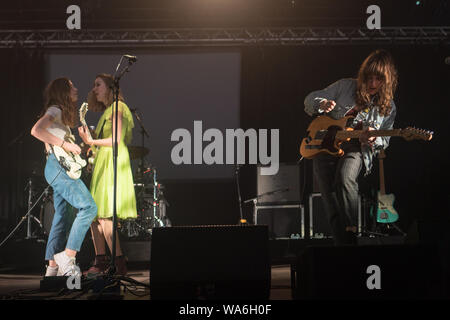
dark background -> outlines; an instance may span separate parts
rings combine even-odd
[[[407,230],[414,220],[426,220],[442,226],[441,221],[448,221],[449,205],[448,143],[450,66],[443,62],[450,53],[448,45],[442,44],[427,45],[394,43],[389,45],[342,45],[300,46],[294,47],[251,45],[238,48],[241,53],[241,77],[240,128],[280,128],[280,162],[296,162],[299,157],[298,152],[301,139],[311,119],[304,111],[303,100],[310,91],[321,89],[340,78],[355,77],[361,61],[374,49],[383,48],[391,52],[396,62],[399,73],[399,84],[395,100],[398,109],[395,127],[402,128],[410,125],[435,131],[434,138],[429,142],[415,141],[407,142],[399,138],[392,138],[385,162],[386,192],[396,194],[395,206],[400,215],[400,226]],[[246,1],[231,1],[209,5],[209,1],[46,1],[38,3],[24,0],[2,5],[0,12],[1,30],[22,29],[65,29],[67,5],[79,3],[82,8],[82,27],[93,28],[201,27],[248,26],[365,26],[365,10],[369,4],[379,4],[382,11],[382,26],[418,26],[449,25],[448,1],[422,1],[418,7],[415,1]],[[30,137],[29,132],[42,106],[42,91],[45,85],[45,71],[44,56],[48,49],[42,48],[26,49],[16,47],[0,50],[3,121],[0,136],[2,147],[0,189],[0,235],[7,235],[26,212],[27,202],[26,181],[32,174],[41,175],[44,163],[41,143]],[[162,180],[166,187],[165,194],[170,204],[168,213],[174,225],[225,224],[237,223],[239,215],[235,180]],[[256,192],[255,166],[246,165],[241,170],[242,200],[254,197]],[[248,204],[243,207],[245,217],[251,221],[252,207]],[[369,180],[377,184],[377,165]],[[306,175],[310,170],[309,160],[302,164]],[[305,187],[310,191],[313,184],[309,176]],[[19,235],[23,235],[26,228],[22,227]]]

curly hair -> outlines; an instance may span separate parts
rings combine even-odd
[[[379,113],[384,116],[390,114],[391,110],[391,101],[396,91],[398,75],[391,54],[385,50],[380,49],[371,53],[363,62],[359,70],[357,80],[356,101],[359,106],[367,106],[370,104],[371,98],[367,90],[367,82],[370,76],[375,75],[381,79],[382,83],[376,96],[375,95],[374,105],[377,105],[379,109]]]
[[[44,107],[41,116],[46,112],[48,108],[55,105],[62,110],[62,123],[70,127],[74,127],[77,122],[77,115],[76,104],[72,101],[71,96],[71,92],[72,86],[70,80],[64,77],[62,78],[58,78],[50,82],[47,86],[44,91]]]
[[[102,73],[97,75],[95,79],[99,78],[103,80],[107,88],[107,105],[100,101],[98,101],[92,90],[88,93],[87,102],[88,102],[89,110],[96,112],[102,112],[114,102],[114,96],[112,88],[114,84],[114,78],[109,74]],[[119,101],[124,102],[124,98],[121,89],[119,89]]]

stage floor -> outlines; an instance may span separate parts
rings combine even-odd
[[[40,285],[43,275],[35,272],[15,272],[13,269],[0,269],[0,299],[27,299],[34,300],[38,299],[49,300],[66,300],[70,299],[79,300],[83,300],[92,299],[94,295],[89,293],[81,294],[76,291],[73,293],[61,295],[58,296],[58,292],[45,292],[40,290]],[[271,267],[271,279],[270,300],[292,300],[290,277],[290,265],[278,265]],[[124,290],[121,286],[121,294],[124,300],[150,300],[150,294],[149,289],[142,288],[135,288],[136,291]],[[141,269],[131,269],[126,276],[142,283],[149,284],[149,270]],[[108,299],[108,294],[102,298]],[[110,299],[115,299],[111,295]]]

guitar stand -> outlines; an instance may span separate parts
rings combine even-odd
[[[389,236],[388,234],[371,231],[363,230],[359,233],[359,236],[377,237],[385,237]]]
[[[390,228],[392,225],[402,236],[406,237],[408,235],[400,229],[397,225],[396,223],[389,223],[385,225],[388,227],[386,228]]]

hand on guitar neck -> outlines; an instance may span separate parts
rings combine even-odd
[[[370,136],[369,131],[371,131],[375,130],[375,128],[369,127],[367,129],[363,131],[359,137],[359,139],[360,143],[364,145],[369,145],[371,148],[373,144],[375,142],[376,138],[375,136]]]
[[[89,128],[86,126],[82,126],[78,128],[79,134],[82,139],[84,143],[90,146],[93,144],[93,140],[91,135],[90,132]]]
[[[85,117],[88,110],[88,103],[84,102],[81,106],[79,111],[80,115],[80,121],[82,125],[82,126],[78,128],[78,131],[80,136],[85,144],[91,146],[93,143],[93,138],[92,138],[90,130],[85,120]]]

